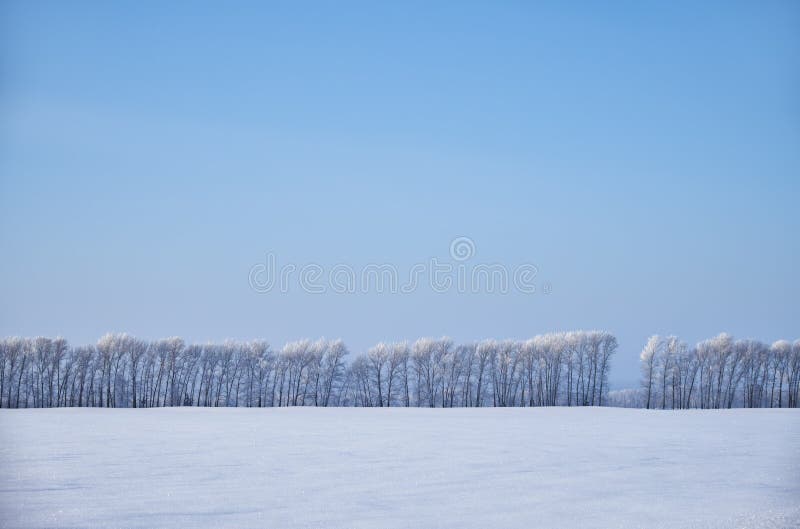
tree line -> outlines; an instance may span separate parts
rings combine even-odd
[[[0,408],[68,407],[244,406],[248,407],[321,406],[405,407],[566,406],[606,405],[610,361],[617,348],[617,338],[602,330],[544,334],[528,340],[489,340],[468,344],[457,344],[448,338],[423,338],[414,342],[380,343],[351,359],[347,348],[341,340],[299,340],[274,350],[266,341],[187,344],[179,337],[148,341],[125,334],[106,334],[94,345],[71,347],[64,338],[7,338],[0,341]]]
[[[342,340],[298,340],[274,349],[265,341],[187,344],[179,337],[148,341],[125,334],[106,334],[94,345],[71,347],[64,338],[8,338],[0,340],[0,408],[53,407],[89,407],[234,406],[257,407],[309,406],[413,407],[616,406],[665,409],[753,407],[797,407],[800,384],[800,340],[791,343],[782,339],[770,345],[754,340],[735,340],[725,333],[691,347],[674,336],[652,336],[641,352],[642,387],[609,392],[608,375],[618,339],[606,331],[575,331],[540,335],[528,340],[487,340],[459,345],[448,338],[422,338],[413,342],[380,343],[352,357]]]
[[[797,408],[800,388],[800,339],[793,342],[779,340],[770,345],[756,340],[746,339],[735,340],[730,334],[723,333],[715,337],[702,341],[691,347],[675,336],[662,337],[657,335],[650,337],[640,355],[642,375],[641,388],[613,392],[609,395],[610,403],[618,406],[666,409],[684,409],[689,408],[712,409],[739,407],[754,408]]]

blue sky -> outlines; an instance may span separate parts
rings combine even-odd
[[[605,327],[621,340],[611,379],[618,385],[632,385],[638,376],[637,354],[650,333],[674,333],[691,342],[723,331],[764,340],[800,337],[798,180],[800,176],[800,7],[794,2],[628,2],[615,3],[430,2],[373,3],[235,2],[223,9],[219,3],[99,2],[3,2],[0,35],[0,335],[63,335],[76,343],[92,342],[107,330],[123,330],[148,338],[177,334],[194,341],[265,337],[277,345],[302,336],[342,337],[356,351],[380,340],[449,335],[460,341],[489,337],[525,337],[552,330]],[[255,293],[248,286],[248,270],[272,251],[281,263],[349,264],[392,263],[402,269],[432,257],[447,258],[450,240],[461,235],[475,240],[474,263],[534,263],[553,290],[550,295],[436,293],[422,287],[412,294]]]

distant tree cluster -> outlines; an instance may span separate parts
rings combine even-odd
[[[96,345],[72,347],[62,338],[9,338],[0,340],[0,408],[84,406],[88,407],[231,406],[263,407],[284,406],[399,406],[439,407],[605,405],[611,357],[617,349],[616,337],[603,331],[578,331],[541,335],[526,341],[488,340],[472,344],[455,344],[452,340],[424,338],[412,343],[379,344],[347,362],[348,350],[341,340],[304,340],[288,343],[276,351],[265,341],[188,345],[180,338],[146,341],[124,334],[107,334]]]
[[[349,403],[360,406],[478,407],[487,406],[503,407],[520,406],[572,406],[603,405],[607,391],[610,360],[617,348],[617,340],[612,334],[600,331],[578,331],[540,335],[525,341],[503,340],[487,340],[472,344],[455,344],[448,338],[435,339],[422,338],[410,345],[404,342],[389,344],[381,343],[355,358],[351,365],[347,399]]]
[[[709,409],[740,407],[752,408],[767,407],[798,407],[798,392],[800,388],[800,339],[792,344],[784,339],[769,345],[753,339],[736,340],[724,333],[691,347],[674,336],[665,337],[651,336],[641,353],[642,389],[610,392],[610,404],[619,406],[670,409],[696,408]]]
[[[276,353],[266,341],[255,341],[247,343],[227,342],[221,344],[189,345],[177,337],[148,342],[125,334],[106,334],[93,346],[70,347],[63,338],[7,338],[0,343],[0,405],[13,408],[74,406],[79,407],[240,406],[285,406],[310,405],[325,406],[336,404],[346,372],[345,359],[347,349],[341,340],[305,340],[289,343]]]

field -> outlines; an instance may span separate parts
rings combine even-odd
[[[25,528],[174,527],[330,528],[649,527],[800,527],[800,412],[793,410],[656,411],[597,408],[481,409],[317,409],[313,408],[233,409],[166,408],[162,409],[76,409],[0,410],[0,526]]]

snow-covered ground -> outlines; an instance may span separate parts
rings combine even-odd
[[[172,409],[88,409],[0,410],[0,526],[5,527],[139,527],[332,528],[541,527],[800,527],[800,410],[655,411],[593,408],[507,409]]]

